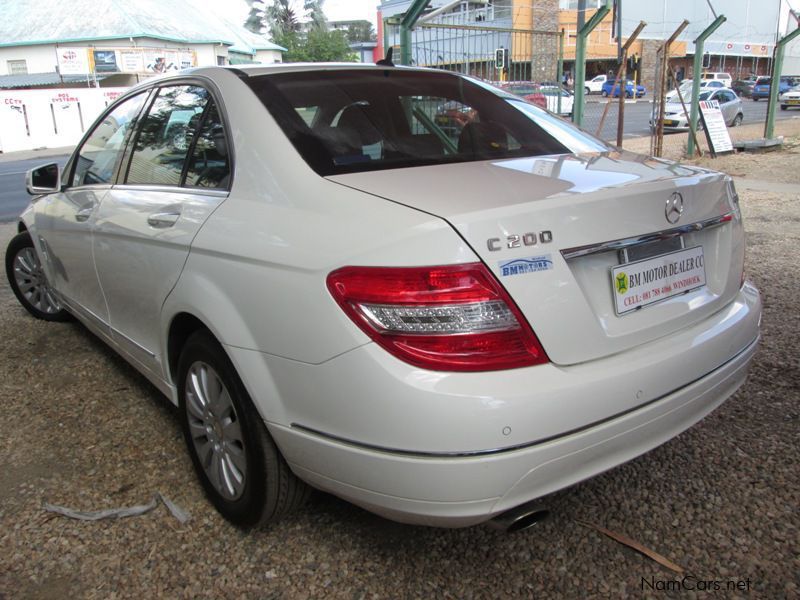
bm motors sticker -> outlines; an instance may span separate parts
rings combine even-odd
[[[498,264],[501,276],[519,275],[549,270],[553,268],[553,262],[550,254],[537,256],[524,258],[519,258],[511,260],[499,261]]]

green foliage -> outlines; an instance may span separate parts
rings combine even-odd
[[[355,62],[357,56],[350,50],[346,36],[340,31],[329,31],[319,28],[313,28],[305,35],[295,32],[285,32],[274,37],[274,42],[288,49],[283,58],[284,62]]]
[[[328,25],[327,20],[322,7],[324,0],[305,0],[304,5],[304,9],[311,21],[311,29],[321,29],[328,30]]]
[[[264,2],[261,0],[249,0],[250,9],[246,20],[243,26],[250,31],[257,34],[262,34],[265,26],[265,12],[266,8]]]
[[[352,43],[359,42],[376,41],[376,34],[372,25],[372,23],[366,20],[361,20],[355,22],[350,25],[347,31],[347,35],[348,41]]]
[[[274,0],[271,5],[266,8],[265,19],[269,27],[270,31],[275,39],[280,35],[299,31],[300,25],[296,14],[291,5],[290,0]]]

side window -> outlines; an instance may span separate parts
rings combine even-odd
[[[194,133],[198,126],[208,98],[208,92],[201,86],[168,86],[161,89],[143,121],[137,136],[126,180],[130,184],[180,185],[184,166]]]
[[[122,151],[126,134],[134,124],[147,94],[142,93],[125,101],[112,110],[95,128],[81,147],[77,154],[75,170],[72,180],[72,186],[110,183],[114,175],[115,169]]]
[[[217,107],[213,100],[209,99],[207,108],[201,122],[201,127],[191,147],[191,154],[187,169],[185,185],[191,187],[225,188],[229,187],[230,173],[230,164],[228,142]]]

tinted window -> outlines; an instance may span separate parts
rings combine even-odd
[[[184,166],[194,133],[198,127],[208,99],[208,92],[203,88],[196,86],[169,86],[161,89],[143,121],[137,136],[126,182],[135,184],[180,185]]]
[[[104,117],[91,133],[78,152],[72,184],[73,186],[110,183],[114,175],[122,151],[126,134],[135,122],[147,94],[142,93],[124,101]]]
[[[247,82],[269,110],[286,135],[310,166],[322,175],[453,162],[566,153],[568,149],[535,121],[503,99],[509,95],[469,79],[442,72],[420,72],[389,69],[353,69],[340,71],[283,73],[250,77]],[[298,109],[311,106],[317,107],[312,126],[298,114]]]
[[[215,103],[210,99],[202,119],[199,131],[190,143],[191,153],[186,175],[185,185],[193,187],[225,188],[229,186],[230,163],[227,139],[221,119]]]

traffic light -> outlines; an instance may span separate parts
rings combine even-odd
[[[509,50],[505,48],[498,48],[495,52],[495,63],[496,69],[500,70],[507,69],[508,65]]]
[[[702,68],[707,69],[711,68],[711,57],[710,53],[706,52],[703,56],[702,64]]]

